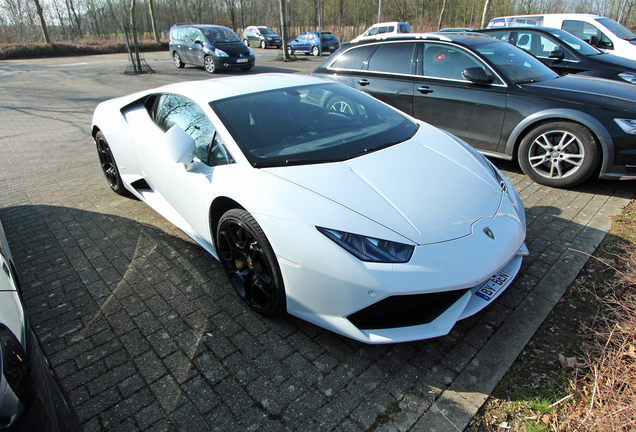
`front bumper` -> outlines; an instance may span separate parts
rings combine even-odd
[[[258,218],[276,252],[285,284],[288,312],[305,320],[358,341],[374,344],[404,342],[431,338],[446,335],[458,320],[471,316],[490,304],[511,284],[518,272],[523,258],[528,252],[524,242],[526,229],[509,202],[504,200],[501,210],[495,218],[483,218],[473,224],[473,234],[454,240],[436,244],[417,246],[410,261],[403,264],[361,262],[309,225],[287,223],[279,219]],[[394,325],[372,315],[379,309],[382,316],[383,302],[405,304],[407,309],[394,311],[394,317],[406,312],[412,315],[408,321]],[[510,276],[498,292],[487,300],[476,294],[498,271],[503,271]],[[421,312],[408,305],[416,298],[423,304],[422,299],[430,298],[441,302],[430,308],[422,307]],[[497,240],[493,240],[483,233],[486,228],[492,229]],[[304,239],[292,243],[284,239]],[[359,320],[361,311],[365,319]]]
[[[255,57],[253,56],[243,58],[231,57],[214,57],[215,67],[221,69],[235,69],[250,68],[255,65]]]

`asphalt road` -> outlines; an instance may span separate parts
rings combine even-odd
[[[156,73],[136,76],[124,75],[128,61],[125,54],[0,62],[0,215],[13,250],[30,319],[88,431],[113,430],[219,430],[223,431],[318,430],[442,431],[463,429],[588,258],[574,250],[591,253],[610,227],[610,216],[635,195],[632,182],[590,181],[572,190],[559,190],[532,184],[513,163],[496,162],[520,192],[526,206],[528,222],[527,242],[530,252],[516,281],[494,304],[477,315],[457,324],[449,336],[427,341],[384,346],[368,346],[334,334],[290,316],[263,318],[245,310],[217,262],[177,229],[138,200],[112,194],[103,177],[89,129],[93,110],[100,101],[168,83],[215,78],[198,67],[175,68],[168,53],[147,53],[144,58]],[[300,56],[296,63],[275,61],[279,51],[255,49],[258,64],[248,74],[275,72],[308,74],[322,59]]]

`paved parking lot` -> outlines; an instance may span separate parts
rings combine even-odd
[[[177,229],[141,202],[112,193],[103,177],[89,130],[93,108],[102,100],[171,82],[211,78],[202,68],[175,69],[166,53],[151,53],[145,58],[157,74],[138,76],[123,76],[127,61],[124,55],[0,62],[0,214],[15,258],[30,319],[88,431],[115,430],[214,430],[227,431],[314,430],[449,431],[462,430],[585,262],[586,254],[592,252],[610,226],[610,219],[634,194],[634,183],[591,181],[573,190],[552,189],[531,183],[512,163],[496,162],[519,191],[525,203],[528,220],[527,242],[530,252],[516,281],[491,307],[457,325],[448,336],[428,341],[371,347],[334,334],[290,316],[263,318],[245,309],[216,261]],[[321,60],[312,58],[287,65],[273,61],[276,51],[270,50],[250,73],[281,71],[309,73]]]

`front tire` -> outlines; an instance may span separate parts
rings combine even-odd
[[[214,63],[214,59],[210,56],[205,56],[204,62],[204,66],[205,68],[208,73],[213,74],[216,72],[216,68]]]
[[[293,55],[294,54],[293,50],[289,45],[287,48],[287,52],[289,56]]]
[[[267,47],[265,41],[262,40],[260,43],[261,50],[262,49],[266,49]]]
[[[115,160],[109,145],[105,138],[104,134],[100,131],[95,135],[95,141],[99,159],[102,170],[111,189],[118,194],[123,195],[127,194],[124,186]]]
[[[173,59],[174,63],[177,68],[184,68],[185,64],[182,61],[178,53],[175,51],[173,54]]]
[[[248,46],[249,48],[249,41],[246,39],[244,39],[243,42],[247,48]]]
[[[597,168],[601,157],[600,146],[596,138],[589,129],[577,123],[562,121],[543,123],[529,132],[521,142],[518,152],[519,164],[525,174],[537,183],[549,186],[563,188],[570,187],[582,182],[591,176]]]
[[[249,213],[242,209],[232,209],[225,213],[220,219],[217,232],[217,250],[219,258],[228,277],[235,290],[244,302],[253,310],[263,315],[273,315],[286,310],[286,299],[282,277],[275,253],[261,228]]]

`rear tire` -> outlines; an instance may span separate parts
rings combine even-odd
[[[312,49],[312,55],[315,56],[319,56],[320,54],[320,52],[319,47],[315,46]]]
[[[182,61],[178,53],[175,51],[173,54],[173,59],[174,63],[177,68],[184,68],[185,64]]]
[[[111,189],[118,194],[123,195],[127,194],[124,186],[115,160],[109,145],[105,138],[104,134],[99,130],[95,136],[95,141],[99,159],[102,170]]]
[[[555,121],[542,124],[530,131],[524,138],[519,146],[518,155],[519,164],[525,174],[537,183],[558,188],[567,188],[583,182],[595,172],[601,160],[601,150],[597,139],[589,129],[577,123],[562,121]]]

